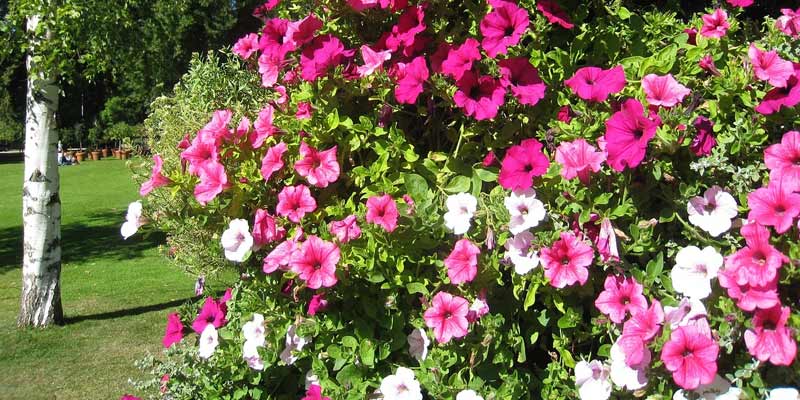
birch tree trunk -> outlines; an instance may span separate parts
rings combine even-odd
[[[57,160],[57,134],[55,130],[55,115],[58,105],[58,90],[53,77],[35,68],[33,54],[27,57],[28,79],[26,106],[24,182],[23,187],[23,228],[24,232],[22,288],[18,326],[44,327],[54,323],[61,323],[63,318],[60,291],[61,254],[60,239],[61,204],[59,194],[60,181]],[[28,21],[27,28],[32,38],[36,40],[35,31],[39,21],[39,16],[33,16]]]

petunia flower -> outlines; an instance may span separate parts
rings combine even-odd
[[[467,282],[471,282],[475,277],[477,273],[477,268],[478,256],[480,253],[480,249],[468,239],[461,239],[455,243],[454,248],[444,261],[447,271],[448,276],[452,284],[457,285]]]
[[[700,68],[714,76],[719,76],[721,75],[720,71],[716,68],[715,62],[713,58],[710,54],[707,54],[698,61],[698,65]]]
[[[745,311],[752,311],[756,309],[769,309],[780,303],[777,291],[777,275],[773,280],[768,282],[764,285],[750,285],[749,283],[739,284],[740,269],[726,264],[726,268],[719,272],[718,279],[721,287],[725,288],[729,297],[735,300],[738,308]]]
[[[373,196],[368,199],[366,203],[367,208],[366,221],[381,226],[386,232],[393,232],[396,228],[399,215],[395,201],[390,195],[385,194],[381,196]]]
[[[401,104],[412,104],[416,103],[418,95],[423,91],[423,84],[429,79],[429,71],[426,62],[425,57],[421,56],[414,58],[410,63],[398,63],[397,85],[394,92],[396,101]]]
[[[285,237],[286,232],[284,228],[277,225],[275,217],[270,214],[268,210],[264,209],[258,209],[255,214],[252,234],[253,240],[253,247],[254,251],[257,250],[267,244],[281,240]]]
[[[605,122],[606,130],[604,137],[606,146],[608,164],[616,171],[621,172],[626,168],[636,168],[643,160],[650,140],[655,136],[657,129],[661,122],[657,115],[652,119],[644,115],[644,108],[638,100],[628,99],[622,105],[621,110],[615,113]]]
[[[753,329],[748,329],[744,335],[745,343],[749,352],[761,362],[768,361],[774,365],[787,366],[792,364],[796,355],[797,347],[793,331],[786,326],[790,313],[790,308],[777,305],[769,309],[756,311],[753,320]]]
[[[468,389],[470,390],[463,390],[459,392],[456,396],[455,400],[484,400],[483,396],[478,395],[474,390]]]
[[[768,169],[770,169],[770,182],[780,182],[784,185],[797,191],[800,190],[800,132],[796,131],[789,131],[783,135],[780,143],[770,145],[764,152],[764,161]]]
[[[672,107],[680,103],[691,91],[686,87],[677,82],[671,74],[661,76],[654,74],[647,74],[642,79],[642,86],[648,103],[653,106]]]
[[[469,193],[460,193],[453,195],[449,195],[446,201],[447,212],[444,214],[445,226],[449,229],[453,230],[453,234],[460,235],[465,234],[469,229],[471,224],[471,220],[476,210],[477,204],[477,199]]]
[[[426,27],[424,19],[425,15],[424,11],[425,5],[407,7],[398,19],[398,23],[392,27],[386,40],[386,47],[394,53],[403,48],[412,48],[416,45],[417,36],[421,33],[425,31]]]
[[[555,159],[562,167],[560,173],[563,178],[569,180],[578,177],[582,184],[589,185],[591,173],[600,171],[602,162],[606,160],[606,155],[602,152],[598,151],[583,138],[579,138],[571,142],[562,142],[556,150]]]
[[[167,323],[162,341],[163,347],[168,348],[172,346],[172,345],[181,341],[183,337],[184,326],[181,321],[180,316],[176,313],[170,313],[167,317]]]
[[[169,185],[172,181],[164,176],[163,177],[162,171],[163,161],[159,154],[153,156],[154,164],[152,170],[151,175],[148,181],[144,182],[141,186],[139,192],[140,196],[145,196],[149,194],[153,189],[164,186]]]
[[[512,146],[506,153],[505,157],[503,158],[499,174],[498,181],[503,188],[514,190],[526,190],[532,187],[534,177],[544,175],[549,167],[550,162],[542,151],[543,145],[537,140],[532,138],[523,140],[519,145]]]
[[[689,222],[707,232],[711,235],[715,237],[729,230],[731,226],[731,220],[738,215],[738,207],[734,198],[720,187],[715,185],[707,189],[702,196],[698,196],[691,198],[687,204],[687,210]]]
[[[259,40],[258,35],[254,33],[250,33],[241,38],[237,40],[232,49],[233,53],[246,60],[254,53],[259,50]]]
[[[769,394],[766,400],[796,400],[800,399],[800,392],[796,388],[784,387],[774,388],[769,391]]]
[[[676,384],[685,389],[694,390],[702,384],[709,384],[714,380],[717,370],[717,359],[719,352],[719,345],[712,337],[707,325],[690,325],[679,327],[672,332],[669,340],[664,344],[660,357],[666,368],[670,371]]]
[[[561,232],[559,240],[555,241],[550,248],[542,248],[540,252],[540,260],[542,265],[545,270],[545,276],[549,281],[551,285],[557,288],[561,288],[578,283],[581,285],[585,284],[588,279],[588,271],[587,267],[592,264],[593,256],[593,251],[591,247],[579,239],[572,232]]]
[[[274,108],[268,104],[260,111],[254,125],[254,129],[249,138],[249,142],[253,148],[260,148],[268,137],[273,136],[279,131],[273,124]]]
[[[766,81],[771,85],[775,87],[786,87],[788,79],[795,73],[793,63],[782,59],[775,50],[769,51],[764,51],[755,46],[752,42],[748,50],[748,55],[755,75],[759,80]]]
[[[285,39],[287,30],[289,26],[290,21],[282,18],[269,18],[264,24],[259,41],[259,47],[263,54],[270,54],[282,59],[290,52],[297,48],[291,43],[286,43]]]
[[[404,367],[398,367],[395,374],[384,377],[381,381],[379,390],[384,400],[422,400],[423,398],[419,381],[417,381],[413,371]]]
[[[190,146],[181,152],[180,156],[181,160],[186,160],[189,164],[188,170],[190,174],[199,175],[200,170],[207,165],[219,164],[219,142],[212,134],[205,132],[199,132],[191,142]]]
[[[295,118],[299,120],[312,118],[312,114],[313,108],[310,102],[299,102],[297,106],[297,110],[295,114]]]
[[[441,64],[441,72],[446,75],[450,76],[456,80],[461,79],[465,72],[471,70],[474,61],[480,60],[481,56],[479,49],[479,44],[477,40],[473,38],[467,38],[465,42],[458,46],[451,46],[446,57]]]
[[[573,29],[574,25],[567,14],[559,5],[555,0],[541,0],[536,2],[536,7],[538,11],[542,13],[545,18],[552,24],[556,24],[566,29]]]
[[[288,328],[285,338],[285,345],[284,350],[280,353],[279,357],[285,364],[290,365],[294,364],[297,359],[296,352],[302,351],[306,344],[311,343],[311,337],[300,336],[297,332],[298,325],[295,323]]]
[[[312,185],[323,188],[334,182],[338,179],[340,172],[340,167],[337,158],[337,147],[336,145],[329,149],[321,151],[307,145],[304,141],[300,143],[299,154],[301,158],[294,164],[294,169],[300,176],[305,178]]]
[[[780,87],[769,90],[760,103],[756,106],[755,111],[765,115],[769,115],[779,111],[784,107],[791,108],[800,103],[800,78],[798,74],[800,71],[800,64],[793,62],[794,74],[787,79],[786,87]]]
[[[317,209],[317,204],[315,200],[311,195],[309,188],[301,184],[294,186],[285,186],[278,195],[278,203],[276,207],[276,214],[287,217],[293,223],[299,223],[306,213],[312,212]]]
[[[204,329],[201,334],[199,339],[198,354],[200,358],[207,359],[211,357],[219,344],[218,333],[214,325],[208,324]]]
[[[194,187],[194,194],[195,198],[200,204],[204,206],[218,195],[231,186],[228,181],[224,166],[216,162],[204,165],[199,171],[200,183]]]
[[[454,103],[462,109],[467,116],[471,116],[480,121],[481,120],[493,119],[497,115],[500,106],[504,103],[505,90],[496,79],[487,75],[479,76],[473,71],[466,71],[456,83],[457,89],[453,97]]]
[[[312,82],[326,74],[330,68],[340,65],[344,57],[344,46],[339,38],[330,34],[324,34],[314,38],[310,44],[304,47],[300,57],[300,61],[301,71],[300,75],[303,80]]]
[[[519,43],[521,37],[528,28],[530,22],[527,10],[511,2],[504,2],[503,4],[496,7],[482,19],[479,26],[483,38],[481,45],[490,58],[494,58],[499,54],[506,54],[508,46],[513,46]]]
[[[260,170],[261,174],[265,181],[268,181],[273,174],[281,169],[284,165],[283,156],[288,150],[286,143],[282,142],[270,147],[267,151],[262,161]]]
[[[141,201],[137,201],[131,202],[128,206],[126,216],[126,220],[120,228],[120,232],[124,240],[135,234],[138,230],[138,228],[145,224],[145,219],[142,215],[142,211],[143,209]]]
[[[723,263],[723,257],[715,248],[708,246],[702,249],[702,250],[695,246],[688,246],[679,250],[675,258],[675,265],[672,269],[671,274],[672,285],[676,292],[680,293],[692,299],[704,299],[711,294],[711,280],[717,277],[718,272]]]
[[[781,234],[787,231],[792,227],[794,218],[800,215],[800,195],[792,191],[799,188],[796,185],[772,180],[767,187],[762,187],[748,194],[748,205],[751,210],[747,219],[758,221],[759,224],[766,226],[773,226],[777,233]]]
[[[698,397],[691,396],[687,397],[683,389],[679,389],[673,396],[673,400],[688,400],[692,399],[703,400],[739,400],[743,398],[742,390],[732,385],[728,381],[717,374],[710,384],[701,385],[691,391],[700,396]]]
[[[636,281],[634,277],[612,276],[610,275],[606,277],[604,284],[604,289],[598,296],[595,302],[595,306],[613,322],[620,324],[628,313],[633,314],[645,311],[647,308],[647,301],[643,294],[643,286]]]
[[[504,200],[504,204],[510,215],[509,228],[510,232],[515,235],[526,230],[537,226],[545,217],[546,212],[543,203],[535,197],[537,193],[531,188],[523,190],[513,190]]]
[[[428,352],[428,348],[430,345],[430,341],[424,329],[420,328],[415,328],[407,337],[407,342],[409,346],[409,354],[421,363],[427,358]]]
[[[651,354],[649,350],[645,348],[642,358],[640,362],[631,366],[626,362],[626,355],[618,341],[612,345],[610,352],[610,359],[611,363],[610,370],[610,377],[613,383],[620,387],[629,391],[634,391],[642,388],[647,385],[648,381],[646,373],[649,367],[651,360]]]
[[[664,306],[665,318],[665,324],[668,324],[673,330],[679,326],[684,326],[692,323],[699,318],[706,318],[707,314],[707,310],[700,299],[692,299],[684,297],[677,306]]]
[[[603,262],[616,261],[620,261],[619,252],[617,244],[616,234],[610,220],[607,218],[603,218],[601,224],[595,244]]]
[[[565,85],[571,88],[576,95],[584,100],[598,102],[605,102],[610,94],[618,93],[625,87],[626,81],[623,66],[619,65],[607,71],[597,67],[584,67],[577,70],[573,76],[565,81]]]
[[[224,326],[227,322],[226,316],[227,306],[222,302],[209,297],[207,297],[198,315],[192,323],[192,328],[196,333],[201,334],[209,324],[217,328]]]
[[[342,220],[336,221],[332,221],[329,227],[329,232],[336,237],[339,242],[344,243],[358,239],[361,235],[361,230],[357,223],[356,215],[350,215]]]
[[[324,311],[328,306],[328,300],[326,300],[324,293],[320,293],[312,296],[309,302],[307,313],[310,316],[314,316],[319,313]]]
[[[701,157],[709,155],[717,143],[713,130],[714,122],[703,116],[698,116],[695,120],[693,124],[696,130],[696,134],[690,145],[690,151],[697,156]]]
[[[516,97],[519,103],[532,106],[536,104],[545,96],[546,86],[540,78],[537,70],[529,61],[526,57],[513,57],[505,59],[499,61],[498,64],[501,76],[500,83]]]
[[[362,45],[360,48],[361,53],[364,64],[357,67],[358,76],[365,77],[371,75],[377,70],[382,67],[383,63],[391,58],[391,50],[374,51],[369,45]]]
[[[324,398],[322,395],[322,387],[317,384],[312,384],[307,390],[305,396],[300,400],[330,400],[330,397],[325,396]]]
[[[575,365],[574,376],[579,395],[582,400],[606,400],[610,397],[612,386],[609,376],[610,370],[599,361],[595,360],[590,362],[580,361]]]
[[[751,6],[754,2],[754,0],[725,0],[732,6],[745,8]]]
[[[310,14],[300,20],[294,21],[290,21],[287,25],[283,40],[286,45],[295,48],[300,48],[314,39],[317,31],[323,27],[323,22],[315,14]]]
[[[279,78],[279,74],[283,68],[285,63],[284,57],[280,53],[264,52],[258,57],[257,64],[258,62],[258,71],[261,76],[261,86],[267,88],[271,88],[275,86]],[[284,81],[288,81],[285,74]]]
[[[518,233],[513,237],[507,240],[505,244],[506,249],[505,258],[509,259],[514,266],[515,273],[522,275],[526,274],[540,265],[540,260],[537,252],[533,246],[533,234],[528,231],[523,231]]]
[[[249,224],[247,220],[243,219],[234,219],[229,222],[229,227],[223,233],[220,240],[225,254],[226,259],[236,262],[243,262],[250,254],[254,241],[252,236],[249,231]]]
[[[777,29],[793,38],[800,37],[800,8],[794,10],[787,8],[783,8],[781,11],[782,15],[776,19],[775,25]]]
[[[423,315],[426,325],[434,330],[434,335],[439,343],[447,343],[453,338],[460,338],[465,336],[468,332],[468,322],[466,318],[469,310],[469,303],[466,299],[443,292],[438,292],[433,298],[430,306]]]
[[[720,38],[726,35],[728,28],[729,30],[730,25],[727,20],[727,13],[722,9],[719,8],[714,10],[711,14],[706,14],[702,16],[703,24],[699,32],[702,36],[712,38]]]
[[[788,258],[770,244],[770,234],[767,228],[758,223],[750,223],[743,226],[740,231],[746,242],[746,246],[738,250],[733,254],[726,258],[725,262],[726,270],[735,271],[737,284],[758,287],[763,287],[768,285],[777,278],[778,270],[783,263],[790,262]]]
[[[318,289],[321,287],[331,287],[335,285],[338,280],[335,274],[336,270],[336,265],[340,259],[340,251],[337,245],[331,242],[325,241],[314,235],[309,235],[306,241],[304,241],[299,250],[293,253],[290,261],[290,265],[293,272],[297,273],[299,278],[306,282],[307,287],[311,289]]]

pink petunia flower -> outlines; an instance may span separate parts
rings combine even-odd
[[[720,71],[716,67],[714,59],[711,55],[704,55],[698,62],[698,66],[702,69],[711,74],[715,76],[719,76],[721,75]]]
[[[661,359],[668,370],[672,372],[673,379],[678,386],[691,391],[702,384],[709,384],[714,380],[717,370],[717,359],[719,352],[719,345],[711,336],[707,324],[680,326],[672,332],[669,341],[664,344],[661,354]]]
[[[378,6],[378,0],[347,0],[348,5],[356,11],[359,12],[363,11],[367,9],[373,8]]]
[[[354,215],[350,215],[342,220],[332,222],[329,226],[329,232],[336,237],[339,242],[344,243],[357,239],[361,236],[361,230],[357,223],[356,216]]]
[[[636,365],[641,363],[645,352],[645,345],[653,339],[660,331],[665,319],[665,315],[662,306],[658,300],[654,300],[650,308],[634,312],[629,320],[624,323],[623,332],[620,342],[626,354],[626,363],[629,365]],[[626,340],[622,338],[630,338],[630,337],[638,339],[633,342],[642,343],[641,349],[637,343],[635,351],[627,351],[632,349],[626,347]]]
[[[180,316],[176,313],[168,313],[167,323],[162,341],[163,347],[168,348],[172,346],[172,345],[181,341],[183,337],[184,326],[181,321]]]
[[[601,225],[596,240],[594,241],[603,262],[613,261],[617,262],[620,260],[616,234],[610,220],[607,218],[602,218]]]
[[[800,8],[796,10],[785,8],[780,10],[783,15],[777,18],[775,25],[781,32],[794,38],[800,37]]]
[[[483,37],[481,45],[490,58],[494,58],[499,54],[506,54],[508,47],[518,44],[522,35],[528,28],[530,22],[528,12],[524,9],[511,2],[506,2],[496,7],[481,20],[479,28]]]
[[[697,45],[696,41],[696,37],[698,33],[698,29],[694,27],[684,28],[683,32],[687,34],[688,38],[687,43],[693,46]]]
[[[473,62],[480,60],[481,56],[479,49],[479,42],[473,38],[468,38],[464,43],[458,46],[451,46],[446,57],[441,64],[441,73],[448,75],[457,80],[461,79],[464,73],[472,69]]]
[[[299,102],[297,106],[297,110],[295,114],[295,118],[299,120],[304,119],[308,119],[312,118],[312,114],[313,108],[310,102]]]
[[[397,24],[392,27],[386,40],[386,47],[394,53],[403,48],[409,49],[415,47],[418,35],[426,30],[426,26],[424,20],[425,12],[424,14],[425,5],[418,5],[406,8],[399,18]]]
[[[259,49],[259,40],[258,35],[254,33],[250,33],[243,37],[238,40],[234,45],[232,49],[233,53],[246,60],[254,53]]]
[[[283,156],[288,149],[286,143],[282,142],[270,147],[267,151],[262,161],[260,170],[261,174],[265,181],[268,181],[273,174],[281,169],[284,165]]]
[[[677,82],[671,74],[664,76],[660,76],[653,74],[647,74],[642,79],[642,87],[645,93],[647,102],[653,106],[672,107],[681,102],[691,91],[686,87]]]
[[[536,7],[551,24],[557,24],[566,29],[572,29],[574,26],[566,12],[562,9],[556,1],[552,0],[541,0],[537,2]]]
[[[752,42],[748,50],[748,55],[752,65],[755,76],[760,80],[766,81],[771,85],[775,87],[785,87],[789,78],[794,74],[794,67],[791,61],[787,61],[782,59],[775,50],[769,51],[764,51],[756,47],[755,43]]]
[[[466,299],[443,292],[439,292],[433,298],[430,306],[423,315],[426,325],[434,330],[434,335],[439,343],[447,343],[453,338],[460,338],[466,336],[468,332],[468,326],[467,315],[469,311],[469,303]]]
[[[456,243],[454,248],[444,261],[444,263],[447,268],[447,273],[451,283],[456,285],[467,282],[471,282],[475,277],[477,273],[477,268],[478,256],[480,253],[480,249],[468,239],[460,239]]]
[[[199,203],[204,206],[215,198],[219,194],[230,187],[224,166],[218,162],[205,164],[199,171],[200,183],[194,187],[194,196]]]
[[[500,79],[501,84],[506,88],[516,97],[519,103],[532,106],[536,104],[545,96],[546,86],[540,78],[537,69],[530,64],[529,60],[525,57],[514,57],[498,61],[501,76]]]
[[[644,158],[649,141],[653,138],[660,123],[660,118],[656,115],[654,120],[643,115],[644,109],[641,103],[634,99],[628,99],[623,104],[621,110],[615,113],[605,122],[606,132],[604,136],[608,157],[607,162],[614,170],[621,172],[626,168],[634,168],[640,164]]]
[[[625,78],[623,67],[620,65],[608,70],[603,70],[597,67],[584,67],[577,70],[573,76],[565,81],[565,85],[571,88],[574,93],[579,97],[587,101],[602,102],[606,101],[609,95],[620,92],[625,86],[627,82]]]
[[[550,162],[542,151],[543,145],[537,140],[532,138],[523,140],[519,145],[512,146],[506,153],[505,157],[503,158],[498,178],[498,181],[503,188],[514,190],[526,190],[532,187],[534,177],[544,175],[549,167]]]
[[[180,156],[181,160],[188,161],[189,165],[188,169],[190,174],[199,175],[201,169],[205,166],[211,164],[218,164],[219,160],[219,141],[210,134],[200,131],[197,135],[191,142],[190,146],[181,152]]]
[[[727,20],[727,13],[722,9],[719,8],[710,14],[702,15],[703,25],[700,30],[700,34],[705,37],[714,38],[720,38],[725,36],[730,25]]]
[[[227,307],[224,302],[216,300],[208,296],[205,300],[200,312],[193,322],[192,327],[197,334],[201,334],[207,325],[212,325],[216,328],[219,328],[223,326],[227,323],[226,317]]]
[[[294,165],[295,171],[312,185],[323,188],[334,182],[338,179],[340,173],[340,169],[336,154],[338,146],[334,146],[331,148],[323,151],[319,151],[303,142],[301,142],[299,152],[301,158]]]
[[[398,63],[397,84],[394,92],[396,100],[401,104],[412,104],[416,103],[418,95],[423,91],[423,84],[429,79],[429,71],[426,62],[425,57],[421,56],[415,58],[409,63]]]
[[[326,396],[322,397],[322,388],[317,384],[312,384],[307,390],[305,396],[300,400],[330,400],[330,398]]]
[[[262,209],[258,209],[255,215],[252,234],[253,240],[253,246],[255,250],[267,244],[281,240],[285,237],[286,233],[285,229],[277,225],[274,217],[270,214],[268,210]]]
[[[305,281],[307,286],[312,289],[318,289],[321,287],[332,287],[337,283],[336,270],[336,265],[340,259],[340,251],[337,245],[331,242],[325,241],[314,235],[309,235],[306,241],[304,241],[299,250],[293,253],[290,262],[290,266],[292,271],[298,274],[299,278]]]
[[[783,135],[780,143],[770,145],[764,152],[764,161],[768,169],[770,169],[770,181],[781,182],[785,185],[792,188],[796,191],[800,188],[800,132],[796,131],[789,131]]]
[[[222,140],[226,140],[230,139],[231,133],[228,127],[232,117],[232,110],[218,110],[214,111],[212,118],[198,133],[198,136],[205,136],[206,140],[213,141],[217,146]]]
[[[370,46],[362,45],[360,49],[364,65],[357,67],[357,71],[360,77],[365,77],[371,75],[378,69],[382,67],[383,63],[391,58],[391,51],[387,50],[377,51],[373,50]]]
[[[588,143],[585,139],[580,138],[570,142],[562,142],[556,150],[555,159],[562,167],[560,173],[563,178],[569,180],[578,177],[583,185],[588,185],[590,181],[590,176],[592,172],[599,172],[602,163],[606,158],[605,154],[599,151],[593,146]]]
[[[381,226],[386,232],[393,232],[396,228],[399,215],[395,201],[390,195],[385,194],[381,196],[373,196],[368,199],[366,203],[367,208],[366,221]]]
[[[156,188],[168,185],[172,182],[170,179],[165,177],[162,173],[163,161],[159,154],[153,156],[154,164],[152,170],[150,179],[142,184],[139,192],[140,196],[147,196],[150,192]]]
[[[327,309],[328,302],[325,298],[325,294],[323,293],[313,295],[309,302],[307,313],[308,315],[313,316]]]
[[[777,276],[770,282],[763,286],[753,286],[749,284],[737,284],[739,270],[734,267],[721,270],[718,274],[718,279],[721,287],[725,288],[729,297],[737,301],[736,305],[742,310],[747,311],[752,311],[756,309],[768,309],[776,305],[780,304],[777,291]]]
[[[751,210],[747,219],[758,221],[759,224],[767,226],[773,226],[778,234],[783,233],[792,227],[793,219],[800,214],[800,194],[793,192],[797,187],[781,180],[776,181],[772,180],[767,187],[763,187],[756,190],[748,195],[748,204]]]
[[[341,64],[344,57],[344,46],[339,38],[330,34],[326,34],[315,37],[311,43],[305,47],[300,58],[301,72],[300,77],[307,81],[313,81],[326,74],[329,69]]]
[[[277,128],[273,125],[273,118],[275,109],[270,105],[266,105],[259,113],[254,125],[254,129],[249,138],[249,142],[253,148],[260,148],[268,137],[273,136],[278,132]]]
[[[259,57],[257,61],[259,74],[261,74],[261,86],[267,88],[271,88],[276,85],[279,77],[279,74],[284,65],[285,59],[278,53],[263,52]]]
[[[458,89],[455,93],[453,98],[455,104],[461,108],[467,116],[472,116],[477,120],[485,120],[494,118],[497,114],[500,106],[504,103],[505,91],[498,81],[492,77],[487,75],[479,76],[473,71],[466,71],[456,84]]]
[[[296,48],[300,48],[313,40],[317,31],[322,28],[323,23],[315,14],[310,14],[300,20],[288,22],[283,41],[289,46]]]
[[[698,116],[695,120],[693,124],[696,130],[696,134],[690,145],[690,151],[697,156],[701,157],[709,155],[717,143],[713,131],[714,122],[703,116]]]
[[[572,232],[561,232],[559,240],[555,241],[550,248],[542,248],[540,254],[540,260],[545,271],[545,277],[547,277],[551,285],[557,288],[562,288],[576,283],[585,284],[588,278],[588,271],[587,267],[592,264],[593,256],[593,251],[591,247],[579,239]]]
[[[797,347],[792,330],[785,325],[790,315],[790,308],[777,305],[769,309],[756,311],[753,320],[753,329],[748,329],[744,335],[745,343],[751,355],[755,357],[762,362],[768,361],[774,365],[790,366],[796,357]]]
[[[278,195],[278,203],[276,207],[277,214],[286,217],[291,221],[295,223],[299,223],[306,213],[310,213],[316,210],[317,204],[315,200],[311,195],[309,188],[301,184],[294,186],[285,186]]]
[[[800,78],[798,74],[800,73],[800,64],[793,62],[794,71],[793,75],[788,78],[785,87],[780,87],[774,88],[767,93],[762,100],[756,107],[755,110],[760,113],[765,115],[769,115],[779,111],[782,107],[791,108],[800,103]]]
[[[299,251],[299,246],[300,242],[295,238],[290,238],[279,244],[264,258],[263,262],[262,269],[265,274],[269,274],[279,269],[285,270],[289,270],[289,265],[293,255],[295,252]]]
[[[643,286],[632,277],[627,278],[622,276],[608,276],[604,283],[604,290],[598,296],[594,305],[614,323],[621,323],[624,319],[627,313],[633,314],[643,312],[647,309],[647,301],[643,294]]]
[[[283,60],[288,53],[297,49],[294,45],[285,41],[286,33],[289,26],[289,21],[281,18],[270,18],[265,22],[259,42],[259,46],[262,53],[271,55],[279,59]]]
[[[487,168],[493,165],[497,160],[496,156],[494,152],[490,150],[484,157],[482,161],[482,166],[486,167]]]
[[[766,228],[758,223],[745,224],[741,229],[741,233],[746,242],[746,246],[725,259],[726,270],[736,272],[736,283],[740,285],[746,284],[757,287],[763,287],[768,285],[777,278],[777,270],[785,263],[790,260],[770,244],[770,233]]]
[[[754,2],[754,0],[727,0],[728,4],[732,6],[745,8],[751,6]]]

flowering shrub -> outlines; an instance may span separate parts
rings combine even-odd
[[[428,2],[350,0],[346,2],[269,2],[256,10],[264,29],[240,38],[224,61],[213,55],[195,63],[171,97],[157,100],[148,121],[154,165],[141,166],[143,205],[132,206],[122,234],[130,236],[146,222],[168,232],[171,259],[192,272],[205,276],[228,266],[242,274],[239,283],[219,299],[211,297],[169,315],[164,340],[167,358],[147,361],[165,398],[342,399],[475,399],[643,397],[658,398],[796,398],[800,367],[796,359],[800,244],[800,135],[797,124],[800,11],[785,9],[778,19],[748,19],[742,10],[754,2],[732,0],[681,20],[670,8],[632,11],[617,2],[536,1]]]

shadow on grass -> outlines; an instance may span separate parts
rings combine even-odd
[[[83,321],[104,320],[114,319],[123,317],[143,314],[151,312],[158,311],[179,306],[188,301],[194,300],[196,298],[184,298],[167,302],[113,311],[87,315],[73,316],[72,317],[68,316],[64,318],[64,325],[68,325],[78,323]]]
[[[0,164],[13,164],[22,162],[24,159],[24,153],[15,151],[9,151],[5,152],[0,152]]]
[[[158,232],[139,233],[126,241],[122,239],[119,230],[123,218],[116,210],[88,215],[80,221],[61,226],[62,240],[62,263],[82,263],[93,260],[102,261],[127,260],[141,256],[144,251],[155,247],[165,242],[165,234]],[[21,266],[22,258],[22,226],[18,226],[0,230],[0,274],[4,274]]]

